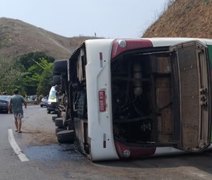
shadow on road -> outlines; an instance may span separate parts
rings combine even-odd
[[[198,169],[202,170],[210,174],[212,174],[212,150],[210,149],[205,152],[199,153],[189,153],[173,154],[161,155],[150,157],[134,160],[111,161],[98,162],[97,164],[100,166],[106,166],[130,168],[148,169],[149,168],[167,168],[188,167],[194,167]]]

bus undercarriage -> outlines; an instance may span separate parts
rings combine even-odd
[[[124,54],[113,60],[111,65],[112,97],[112,101],[114,132],[115,139],[129,143],[147,144],[151,145],[152,144],[174,144],[176,136],[173,131],[173,99],[174,97],[172,75],[172,69],[169,52],[152,52],[153,50],[149,52],[131,52]]]

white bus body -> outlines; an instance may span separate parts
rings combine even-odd
[[[72,55],[68,61],[67,66],[67,87],[69,114],[67,119],[74,124],[75,136],[81,151],[85,154],[93,161],[127,158],[138,158],[154,155],[157,147],[173,147],[184,151],[197,152],[205,150],[210,144],[211,118],[211,76],[212,48],[212,40],[208,39],[180,38],[144,38],[142,39],[106,39],[86,40]]]

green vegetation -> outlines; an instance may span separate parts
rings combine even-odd
[[[14,61],[6,59],[0,58],[0,92],[7,92],[8,94],[12,94],[14,88],[18,88],[24,96],[25,95],[47,95],[51,86],[52,80],[52,71],[54,59],[53,57],[46,56],[44,53],[40,52],[32,52],[34,53],[29,53],[22,56],[18,58],[18,59]]]
[[[14,65],[13,60],[0,57],[0,92],[3,92],[12,93],[14,88],[15,88],[17,83],[17,79],[21,76],[22,72],[18,69],[14,67]]]

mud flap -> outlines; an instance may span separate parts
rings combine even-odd
[[[197,41],[193,41],[191,42],[183,43],[170,48],[174,55],[173,57],[174,65],[174,71],[176,78],[175,86],[177,90],[175,92],[177,104],[178,112],[177,110],[175,114],[179,117],[175,117],[175,121],[179,122],[178,126],[179,134],[179,143],[177,146],[178,148],[186,151],[195,152],[201,151],[208,147],[210,143],[210,135],[211,103],[211,96],[209,92],[211,92],[210,81],[209,64],[207,54],[207,47]]]

